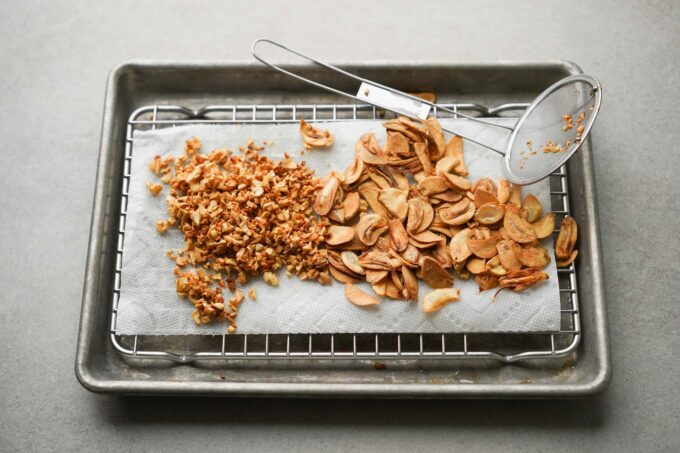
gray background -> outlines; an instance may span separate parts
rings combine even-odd
[[[680,227],[677,183],[670,180],[678,174],[680,78],[680,10],[678,2],[442,2],[245,2],[241,3],[116,1],[110,3],[68,2],[4,2],[0,19],[0,244],[0,450],[133,450],[220,449],[347,451],[362,449],[503,451],[622,450],[679,450],[678,334],[680,280],[677,276]],[[519,60],[570,59],[600,78],[605,87],[605,104],[593,136],[614,368],[613,382],[605,393],[587,401],[354,401],[124,398],[91,394],[76,383],[73,366],[100,128],[105,79],[112,66],[132,58],[230,60],[248,60],[251,40],[266,35],[332,60]]]

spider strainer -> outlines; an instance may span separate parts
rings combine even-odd
[[[350,73],[332,65],[322,62],[268,39],[259,39],[253,42],[251,49],[252,55],[260,62],[278,71],[317,87],[415,119],[426,119],[433,108],[449,112],[478,124],[496,136],[493,145],[449,127],[444,130],[481,145],[503,156],[503,169],[508,180],[519,185],[531,184],[548,176],[566,162],[579,148],[589,134],[601,104],[602,88],[598,80],[588,75],[575,75],[567,77],[550,86],[531,103],[513,127],[462,113]],[[267,44],[325,68],[360,82],[359,88],[355,94],[328,86],[294,73],[270,62],[257,53],[257,46]]]

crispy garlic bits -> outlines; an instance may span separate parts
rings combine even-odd
[[[316,188],[318,181],[304,163],[296,163],[287,156],[281,161],[273,161],[258,154],[261,149],[250,142],[241,155],[235,155],[231,150],[219,149],[201,155],[199,139],[195,138],[186,142],[184,154],[178,157],[154,158],[149,168],[170,188],[167,203],[169,218],[155,225],[160,233],[173,226],[184,234],[185,248],[167,254],[177,263],[175,269],[177,293],[188,298],[195,308],[193,318],[197,324],[205,324],[214,319],[230,322],[229,333],[236,329],[235,317],[244,296],[236,289],[236,283],[244,284],[253,276],[262,275],[266,283],[275,287],[280,283],[275,271],[285,267],[288,274],[294,274],[303,279],[314,279],[323,284],[330,283],[325,245],[330,226],[327,220],[314,215],[312,206],[317,198]],[[221,288],[227,286],[234,295],[225,303]],[[184,269],[191,264],[194,270]]]
[[[423,311],[430,313],[459,298],[459,291],[453,288],[452,269],[462,280],[474,276],[481,291],[495,288],[521,291],[548,278],[542,269],[550,263],[550,256],[540,240],[552,234],[555,226],[555,214],[546,213],[535,195],[528,195],[522,200],[519,186],[514,186],[502,179],[483,178],[473,182],[469,180],[464,160],[462,138],[454,137],[446,143],[438,120],[431,118],[420,123],[400,116],[384,123],[387,133],[387,143],[382,147],[372,133],[363,134],[356,143],[354,160],[342,174],[331,172],[318,187],[314,208],[317,214],[331,223],[326,241],[329,251],[330,275],[345,285],[347,298],[357,306],[376,305],[379,299],[359,291],[354,283],[365,279],[378,297],[418,301],[420,279],[433,289],[424,299]],[[560,234],[558,258],[568,260],[574,257],[575,228],[566,219],[568,229]]]

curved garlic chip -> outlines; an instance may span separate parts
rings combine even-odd
[[[576,258],[578,254],[578,250],[574,250],[571,255],[567,259],[563,260],[557,260],[557,267],[567,267],[573,263],[573,262]]]
[[[432,257],[438,261],[442,267],[446,269],[451,267],[453,263],[446,243],[446,241],[443,237],[436,245],[432,251]]]
[[[483,291],[494,288],[498,285],[498,277],[492,274],[488,273],[482,273],[476,275],[476,281],[479,287],[480,291]]]
[[[510,184],[507,180],[503,178],[499,178],[498,190],[497,197],[499,203],[504,204],[508,202],[510,195]]]
[[[460,288],[447,288],[445,289],[435,289],[424,296],[422,310],[426,313],[432,313],[439,310],[448,303],[458,301],[460,298]]]
[[[510,192],[508,200],[508,203],[513,204],[517,206],[521,206],[521,186],[515,184],[511,184]]]
[[[402,299],[402,294],[401,290],[397,287],[392,279],[386,279],[386,281],[385,296],[389,298],[397,300]]]
[[[423,196],[429,196],[438,193],[444,192],[450,188],[447,178],[443,176],[428,176],[418,183],[418,188]]]
[[[337,281],[341,283],[355,283],[359,281],[358,277],[353,276],[342,271],[331,265],[329,267],[329,271],[332,277]]]
[[[392,271],[402,265],[402,261],[393,257],[388,253],[375,249],[363,254],[359,258],[359,262],[362,267],[366,269]]]
[[[550,212],[541,219],[531,224],[535,232],[538,239],[542,239],[550,236],[553,232],[555,228],[555,213]]]
[[[519,259],[523,265],[527,267],[540,269],[545,267],[550,263],[551,259],[547,249],[537,242],[534,242],[523,245],[520,251]]]
[[[419,267],[419,263],[421,256],[419,251],[414,245],[409,244],[405,250],[398,255],[401,259],[402,263],[406,266],[414,268]]]
[[[371,179],[360,184],[357,189],[360,194],[366,201],[373,211],[377,214],[382,216],[387,217],[389,213],[385,207],[378,199],[380,188]]]
[[[478,208],[486,204],[491,203],[498,204],[499,202],[494,193],[491,192],[483,188],[479,187],[473,192],[473,200],[477,208]]]
[[[492,202],[483,205],[479,207],[475,214],[475,218],[480,224],[487,225],[492,225],[498,223],[505,215],[505,210],[503,206],[497,202]]]
[[[432,223],[434,216],[434,210],[428,201],[421,197],[410,198],[408,202],[409,210],[408,209],[407,231],[412,232],[418,232],[426,230]]]
[[[562,222],[558,236],[555,245],[555,249],[556,257],[562,260],[567,260],[572,254],[577,238],[577,225],[574,219],[569,216],[565,216]]]
[[[378,305],[380,302],[380,300],[366,293],[359,288],[355,285],[351,283],[347,283],[345,286],[345,295],[348,300],[353,304],[359,306],[367,306]]]
[[[422,167],[423,171],[426,175],[430,175],[434,174],[434,170],[431,163],[427,145],[426,143],[414,143],[414,150],[417,157]]]
[[[392,241],[394,248],[397,252],[401,252],[405,250],[409,244],[408,239],[408,234],[402,223],[402,221],[398,219],[394,219],[389,222],[389,234]]]
[[[369,246],[375,244],[380,236],[388,230],[388,224],[384,217],[377,214],[367,214],[362,217],[357,224],[356,227],[357,236],[362,243]]]
[[[470,190],[472,186],[471,181],[465,177],[449,173],[445,173],[444,175],[453,189],[463,192]]]
[[[423,260],[422,267],[422,279],[430,286],[434,288],[449,288],[453,283],[453,277],[441,265],[438,261],[431,257],[426,256]]]
[[[518,292],[532,286],[541,281],[547,280],[549,278],[548,274],[538,269],[532,268],[527,268],[523,269],[507,273],[507,275],[499,278],[499,286],[502,288],[510,288],[514,291]]]
[[[497,199],[498,189],[495,182],[490,178],[481,178],[476,181],[471,190],[473,193],[479,190],[485,191],[491,194],[496,202],[498,201]]]
[[[446,146],[444,135],[439,120],[435,117],[430,117],[422,121],[425,126],[426,126],[428,139],[435,145],[431,151],[432,157],[436,160],[440,159],[444,155]]]
[[[360,179],[363,174],[364,170],[364,161],[358,157],[356,155],[352,163],[347,167],[344,173],[344,186],[349,187],[356,183]]]
[[[330,147],[334,141],[334,136],[329,131],[318,129],[307,123],[301,117],[299,131],[307,149],[310,149],[314,147]]]
[[[359,262],[358,256],[352,251],[343,251],[340,255],[342,263],[351,271],[357,274],[361,275],[365,275],[366,271]]]
[[[453,156],[445,156],[436,163],[435,170],[437,175],[443,175],[450,172],[460,163],[459,159]]]
[[[499,256],[497,255],[486,262],[486,270],[492,274],[496,276],[501,276],[506,275],[508,271],[501,265]]]
[[[451,203],[459,201],[463,198],[463,195],[451,189],[450,189],[443,192],[431,195],[430,198],[441,201]]]
[[[365,273],[367,282],[372,284],[377,283],[385,279],[389,275],[389,271],[385,270],[367,269],[366,268]]]
[[[410,147],[409,142],[406,136],[401,133],[397,132],[387,132],[387,139],[384,152],[386,155],[403,156],[408,156],[410,152]]]
[[[470,251],[475,255],[481,258],[490,259],[497,255],[498,252],[496,247],[497,241],[493,238],[488,238],[486,239],[471,239],[467,241],[467,246]]]
[[[352,218],[357,215],[360,209],[360,195],[356,192],[348,192],[342,204],[344,219],[346,221]]]
[[[486,271],[486,260],[482,258],[473,257],[467,260],[466,265],[467,270],[471,273],[475,275],[480,274]]]
[[[475,208],[474,203],[467,198],[463,198],[462,200],[452,205],[445,206],[439,210],[439,219],[446,224],[455,226],[465,224],[471,219],[472,219],[475,213]]]
[[[418,242],[422,244],[426,244],[429,248],[430,247],[441,241],[442,237],[428,230],[418,233],[411,233],[410,236]]]
[[[523,262],[521,260],[522,249],[513,240],[501,240],[496,245],[497,250],[501,265],[508,271],[512,271],[519,270],[522,266]]]
[[[449,245],[449,252],[454,264],[463,263],[466,259],[470,257],[472,253],[467,246],[467,242],[472,238],[473,232],[470,228],[465,228],[454,235]]]
[[[369,165],[383,165],[386,163],[384,157],[383,152],[379,145],[375,136],[373,133],[365,133],[360,137],[355,146],[355,156],[362,160],[365,163]]]
[[[526,220],[522,219],[518,213],[514,210],[510,209],[505,213],[503,221],[503,226],[507,235],[516,242],[521,244],[535,241],[537,238],[536,234],[533,228]]]
[[[344,209],[338,208],[339,209],[334,209],[330,211],[327,217],[333,221],[341,224],[346,222]]]
[[[331,225],[328,229],[328,233],[329,235],[326,239],[326,243],[332,246],[343,244],[351,241],[354,237],[355,231],[353,227],[335,225]]]
[[[409,207],[407,202],[408,192],[395,188],[386,188],[381,190],[378,196],[378,200],[382,203],[391,214],[401,221],[405,221]]]
[[[331,175],[321,189],[317,193],[313,208],[316,213],[321,216],[327,215],[331,210],[334,205],[336,194],[340,185],[340,181],[335,176]]]
[[[527,212],[527,216],[526,220],[530,223],[536,222],[540,217],[542,213],[542,207],[539,200],[532,194],[530,194],[525,197],[524,202],[522,206]]]
[[[402,276],[404,283],[405,288],[407,292],[409,299],[418,302],[418,295],[419,287],[418,280],[414,272],[410,268],[406,266],[402,266],[401,269]]]
[[[463,139],[459,136],[453,136],[450,140],[446,145],[445,151],[445,155],[457,158],[459,162],[454,169],[454,173],[455,173],[461,176],[468,176],[468,171],[465,165],[464,159],[463,148]]]

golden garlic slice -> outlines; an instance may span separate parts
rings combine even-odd
[[[359,193],[355,192],[348,192],[342,204],[344,217],[344,220],[347,221],[351,219],[359,213],[360,207],[360,197]]]
[[[505,270],[512,271],[519,270],[522,266],[521,256],[522,250],[518,244],[511,240],[502,240],[497,243],[496,246],[501,265]]]
[[[468,249],[467,242],[472,238],[473,232],[470,228],[465,228],[454,235],[449,245],[449,252],[453,261],[454,265],[457,264],[462,263],[471,256],[472,252]]]
[[[344,284],[349,283],[355,283],[359,281],[358,277],[348,274],[339,270],[335,267],[331,265],[328,269],[332,277],[337,281]]]
[[[418,302],[418,295],[419,287],[418,280],[415,274],[411,269],[406,266],[402,266],[401,269],[402,276],[404,283],[405,288],[407,292],[409,299]]]
[[[475,218],[480,224],[487,225],[493,225],[499,222],[505,215],[505,210],[503,206],[497,202],[490,202],[492,203],[487,203],[479,207],[475,214]]]
[[[482,273],[486,271],[486,260],[482,258],[475,257],[471,257],[471,258],[467,260],[466,265],[467,270],[471,273],[475,275]]]
[[[398,219],[394,219],[389,222],[389,234],[393,244],[394,248],[397,252],[401,252],[405,250],[409,244],[408,239],[408,234],[406,230],[403,225],[402,221]]]
[[[426,175],[434,175],[434,169],[430,160],[427,144],[425,143],[414,143],[414,149],[417,157],[421,164],[423,171]]]
[[[401,221],[405,220],[408,213],[409,206],[407,202],[408,192],[395,188],[381,189],[377,199],[382,203],[391,214]]]
[[[357,286],[351,283],[347,283],[345,286],[345,295],[350,302],[355,305],[360,306],[367,306],[378,305],[380,302],[380,300],[368,294],[363,291]]]
[[[490,259],[497,255],[498,252],[496,247],[497,241],[493,238],[488,238],[486,239],[471,239],[467,241],[467,246],[470,251],[475,255],[481,258]]]
[[[532,226],[525,220],[520,217],[516,210],[509,209],[505,214],[503,221],[503,226],[507,235],[516,242],[521,244],[535,241],[537,238],[536,234]]]
[[[501,265],[499,256],[497,255],[486,262],[486,270],[492,274],[499,277],[507,274],[508,271]]]
[[[542,207],[539,200],[532,194],[530,194],[525,197],[522,207],[526,210],[527,214],[526,220],[530,223],[534,223],[541,217],[542,211]]]
[[[421,181],[418,185],[418,188],[423,196],[430,196],[434,194],[444,192],[450,188],[447,178],[443,176],[428,176]]]
[[[340,185],[340,180],[331,174],[321,190],[318,191],[316,197],[313,207],[315,212],[320,216],[324,216],[328,214],[334,206],[336,194]]]
[[[353,239],[355,234],[355,230],[353,227],[336,225],[331,225],[328,229],[328,237],[326,238],[326,242],[328,245],[335,246],[349,242]]]
[[[361,275],[365,275],[366,271],[359,262],[358,256],[352,251],[343,251],[340,255],[342,263],[351,271],[357,274]]]
[[[551,260],[547,249],[537,242],[531,242],[533,243],[524,244],[521,248],[519,258],[522,264],[527,267],[541,269],[547,266]]]
[[[483,188],[479,187],[474,191],[474,202],[476,207],[478,208],[488,203],[499,204],[499,202],[494,193],[491,192]]]
[[[463,176],[468,176],[468,171],[465,165],[463,151],[463,139],[459,136],[453,136],[449,141],[446,146],[445,153],[446,156],[450,156],[456,158],[459,162],[454,169],[454,173]]]
[[[475,208],[474,203],[467,198],[463,198],[462,200],[452,205],[445,206],[438,210],[440,220],[446,224],[455,226],[465,224],[471,219],[472,219],[475,213]]]
[[[567,267],[573,263],[573,262],[576,258],[578,254],[578,250],[574,250],[570,256],[566,259],[562,260],[557,260],[557,267]]]
[[[383,204],[378,200],[380,189],[372,180],[370,180],[360,184],[357,189],[360,195],[364,198],[371,208],[375,213],[384,217],[387,218],[389,214],[387,210]]]
[[[465,177],[449,173],[445,173],[444,175],[453,189],[458,191],[463,192],[470,190],[472,186],[471,181]]]
[[[548,238],[553,232],[555,228],[555,213],[550,212],[541,219],[531,224],[535,232],[538,239]]]
[[[366,269],[365,272],[367,282],[372,284],[377,283],[383,280],[388,277],[390,271],[384,270]]]
[[[460,288],[447,288],[445,289],[435,289],[424,296],[422,310],[426,313],[432,313],[439,310],[448,303],[458,301],[460,298]]]
[[[318,129],[307,123],[301,117],[299,131],[307,149],[310,149],[314,147],[330,147],[334,141],[334,136],[329,131]]]
[[[577,240],[578,230],[577,224],[573,218],[569,216],[565,216],[562,222],[555,246],[556,257],[561,260],[567,260],[571,256]]]
[[[480,291],[483,291],[494,288],[498,286],[498,279],[500,278],[490,273],[486,273],[476,274],[476,283],[478,284]]]
[[[430,286],[434,288],[449,288],[453,283],[453,277],[440,265],[438,261],[431,257],[425,257],[423,258],[421,274],[422,272],[422,279]]]
[[[499,178],[498,191],[498,202],[504,204],[508,202],[510,195],[510,184],[507,180],[503,178]]]
[[[380,215],[376,214],[367,214],[362,217],[357,224],[356,227],[357,236],[361,242],[368,246],[375,244],[380,236],[388,230],[388,224],[386,219]]]

